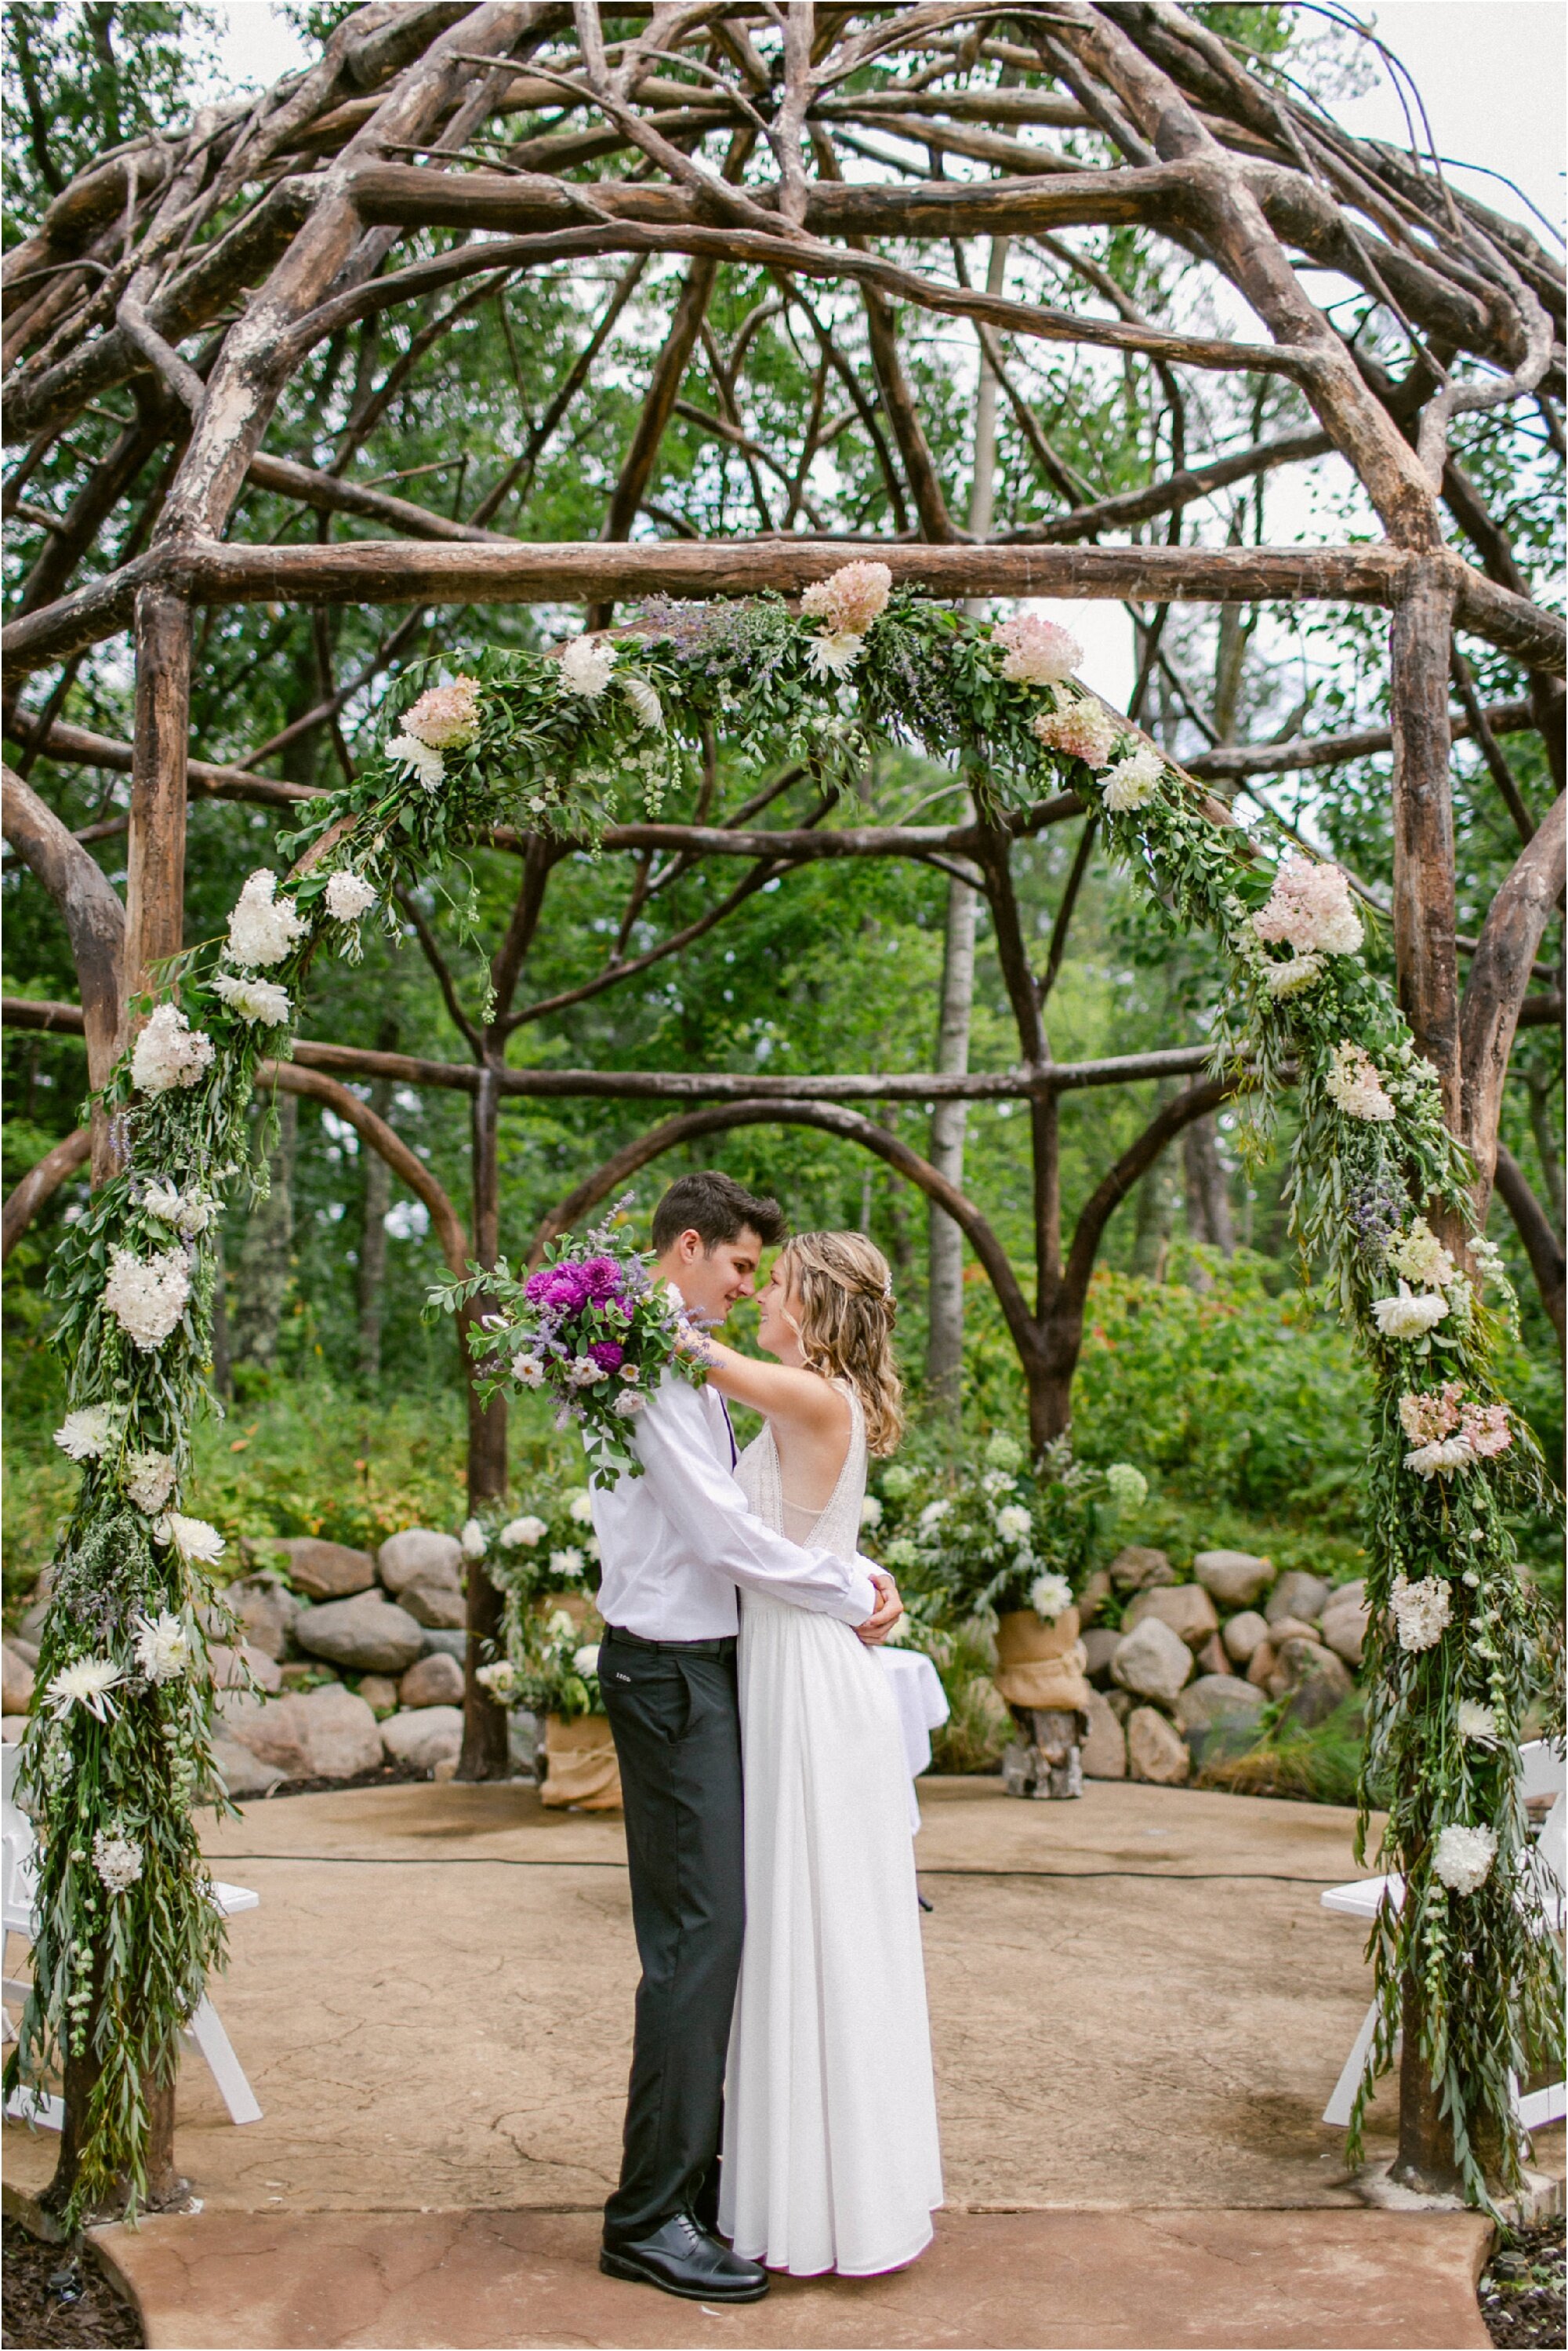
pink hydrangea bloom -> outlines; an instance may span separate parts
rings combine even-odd
[[[1039,714],[1032,722],[1032,731],[1043,746],[1081,760],[1093,769],[1103,768],[1109,758],[1118,733],[1117,722],[1101,702],[1086,697],[1054,712]]]
[[[1487,1406],[1471,1403],[1463,1407],[1462,1433],[1473,1454],[1481,1458],[1492,1457],[1509,1448],[1512,1442],[1508,1406],[1500,1403]]]
[[[478,680],[462,674],[449,684],[430,688],[421,695],[402,720],[402,731],[433,748],[443,749],[465,746],[475,738],[479,727]]]
[[[1056,684],[1069,678],[1084,659],[1083,649],[1069,632],[1057,623],[1034,614],[1025,614],[1001,624],[993,631],[992,643],[1003,649],[1002,676],[1010,682],[1035,684]]]
[[[1317,862],[1291,854],[1278,871],[1267,905],[1252,919],[1258,936],[1268,943],[1288,943],[1299,953],[1322,952],[1346,954],[1357,952],[1362,943],[1362,926],[1352,902],[1347,879],[1336,864]]]
[[[858,559],[840,568],[829,579],[810,585],[800,600],[803,616],[825,621],[831,634],[862,636],[888,605],[894,577],[885,562]]]
[[[1406,1394],[1401,1397],[1398,1407],[1400,1422],[1406,1437],[1415,1444],[1425,1445],[1438,1442],[1458,1428],[1460,1417],[1458,1383],[1448,1381],[1436,1392]]]

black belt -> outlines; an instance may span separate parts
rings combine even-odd
[[[670,1641],[649,1640],[615,1625],[607,1625],[603,1637],[605,1641],[617,1646],[625,1645],[643,1649],[711,1658],[728,1658],[736,1653],[737,1636],[733,1635],[703,1640]]]

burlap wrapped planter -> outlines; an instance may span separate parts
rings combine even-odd
[[[576,1806],[586,1811],[619,1810],[622,1802],[617,1758],[607,1717],[592,1713],[568,1719],[553,1714],[546,1718],[545,1757],[546,1770],[539,1798],[545,1807]]]
[[[1031,1609],[1009,1612],[999,1616],[997,1637],[998,1667],[993,1679],[1000,1696],[1010,1705],[1030,1709],[1088,1711],[1087,1655],[1080,1637],[1079,1612],[1074,1605],[1051,1623],[1045,1622]]]

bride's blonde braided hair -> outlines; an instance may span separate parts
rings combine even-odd
[[[809,1367],[827,1376],[849,1379],[859,1395],[864,1415],[868,1449],[875,1457],[894,1452],[903,1431],[902,1388],[891,1343],[896,1311],[887,1260],[869,1239],[852,1232],[809,1232],[791,1237],[780,1252],[781,1279],[797,1301],[797,1311],[788,1316],[798,1332]]]

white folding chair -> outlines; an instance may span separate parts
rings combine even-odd
[[[3,1764],[3,1810],[0,1813],[0,1888],[3,1892],[3,1931],[7,1941],[13,1934],[30,1944],[35,1938],[36,1842],[30,1822],[16,1802],[15,1791],[20,1758],[17,1748],[9,1744],[0,1750]],[[260,2120],[262,2112],[214,2004],[204,1992],[181,2035],[182,2046],[197,2050],[209,2067],[235,2125]],[[60,2097],[21,2086],[5,2102],[5,2113],[58,2131],[63,2126],[64,2106]],[[214,1881],[212,1899],[225,1917],[259,1907],[260,1895],[250,1889]],[[26,2001],[29,1984],[5,1974],[3,1981],[5,2040],[17,2037],[8,2004]]]
[[[1531,1906],[1541,1933],[1563,1933],[1568,1883],[1568,1796],[1563,1788],[1563,1753],[1542,1740],[1521,1749],[1521,1794],[1526,1801],[1554,1794],[1555,1799],[1533,1849],[1536,1896]],[[1385,1901],[1396,1907],[1404,1899],[1404,1881],[1397,1874],[1392,1874],[1333,1887],[1321,1896],[1322,1908],[1371,1924]],[[1347,2127],[1357,2091],[1368,2064],[1378,2011],[1375,2001],[1368,2009],[1322,2119],[1334,2127]],[[1542,2127],[1568,2115],[1568,2085],[1559,2082],[1521,2096],[1515,2084],[1513,2104],[1521,2124],[1527,2131]]]

